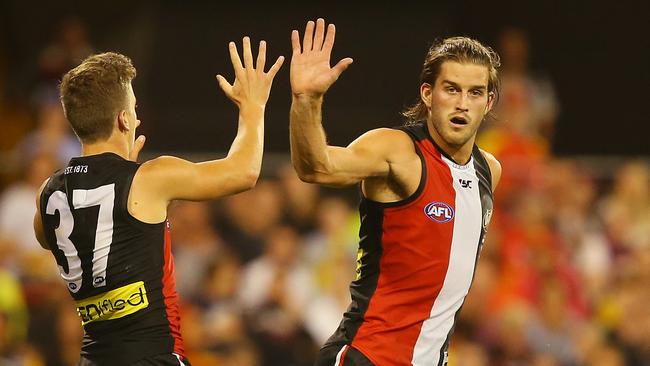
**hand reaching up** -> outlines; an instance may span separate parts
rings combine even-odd
[[[234,41],[229,43],[229,51],[231,60],[235,74],[235,80],[232,85],[221,75],[217,75],[217,79],[221,88],[228,97],[240,108],[247,105],[251,105],[264,107],[268,100],[273,80],[283,63],[284,57],[280,56],[272,66],[268,72],[264,71],[266,60],[266,41],[261,41],[259,47],[256,64],[254,66],[250,41],[249,37],[243,37],[243,49],[244,61],[243,66]]]
[[[330,67],[330,59],[335,37],[335,25],[330,23],[325,31],[325,20],[318,19],[315,25],[312,20],[307,23],[301,49],[298,30],[294,30],[291,37],[293,50],[291,63],[290,78],[293,96],[305,95],[315,97],[321,97],[353,61],[351,58],[345,58],[339,61],[334,67]]]

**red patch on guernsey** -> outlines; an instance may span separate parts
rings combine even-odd
[[[451,173],[448,167],[428,141],[419,141],[420,146],[424,153],[427,174],[425,186],[420,196],[414,201],[403,206],[385,208],[382,229],[382,252],[377,287],[371,298],[362,324],[353,340],[352,345],[378,365],[411,365],[414,347],[420,332],[423,322],[429,318],[432,307],[443,285],[449,264],[453,231],[453,216],[448,218],[441,214],[444,219],[433,219],[424,214],[426,205],[443,202],[449,210],[445,212],[448,217],[456,207],[448,205],[455,203],[455,192]]]
[[[178,295],[176,288],[173,257],[171,251],[171,240],[170,227],[168,222],[166,222],[164,236],[164,247],[163,284],[163,294],[166,307],[167,318],[170,325],[170,332],[174,339],[174,352],[182,357],[185,355],[183,343],[180,330],[180,318],[178,300]]]

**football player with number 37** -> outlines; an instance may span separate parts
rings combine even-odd
[[[190,365],[184,353],[179,323],[178,297],[175,286],[167,208],[172,200],[209,200],[251,189],[258,179],[262,160],[265,108],[274,78],[284,61],[282,56],[265,72],[266,44],[262,40],[254,63],[249,37],[243,38],[243,65],[235,44],[230,41],[229,50],[236,80],[231,85],[221,74],[216,77],[222,90],[239,108],[238,131],[226,158],[196,163],[170,156],[162,156],[140,164],[135,161],[145,141],[144,136],[135,137],[139,121],[136,114],[136,100],[131,83],[137,73],[130,59],[117,53],[104,53],[91,56],[64,76],[60,86],[61,98],[65,114],[82,145],[82,156],[71,159],[68,166],[52,175],[43,185],[38,194],[34,228],[38,241],[54,255],[67,288],[74,300],[85,331],[79,365]]]

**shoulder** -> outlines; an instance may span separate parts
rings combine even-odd
[[[377,141],[384,141],[388,143],[392,143],[397,140],[401,140],[409,142],[412,140],[405,131],[399,129],[389,128],[378,128],[376,129],[370,130],[363,134],[360,138],[371,138]]]
[[[499,161],[490,153],[482,149],[479,149],[481,153],[485,158],[489,166],[492,179],[492,190],[495,190],[499,182],[501,175],[502,171],[502,167]]]
[[[154,177],[158,175],[164,175],[169,172],[173,172],[174,170],[179,168],[187,164],[187,161],[181,158],[173,156],[161,156],[141,163],[136,175],[145,175]]]
[[[398,155],[405,152],[413,152],[413,142],[408,133],[402,130],[390,128],[379,128],[368,131],[355,140],[350,146],[353,147],[367,147],[373,150],[378,150],[386,152],[386,155]]]
[[[172,166],[186,161],[178,157],[172,156],[164,155],[153,159],[145,161],[141,164],[141,168],[153,169],[158,168],[163,168],[168,166]]]

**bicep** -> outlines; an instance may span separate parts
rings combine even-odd
[[[365,147],[351,145],[347,147],[328,147],[328,153],[331,165],[330,171],[324,174],[322,183],[326,184],[343,186],[355,184],[367,178],[377,176],[384,176],[388,174],[389,169],[389,165],[385,157],[374,151]]]
[[[482,152],[489,166],[492,179],[492,192],[494,192],[499,182],[501,177],[502,169],[500,162],[491,154],[484,151]]]
[[[370,131],[361,136],[346,147],[327,146],[327,157],[329,162],[327,171],[316,171],[309,181],[317,183],[334,186],[345,186],[358,183],[366,178],[387,176],[390,171],[390,156],[399,150],[398,146],[402,137],[399,131],[387,129],[380,129]]]
[[[198,163],[191,162],[177,157],[165,156],[150,161],[143,164],[138,173],[144,186],[142,188],[149,190],[148,194],[152,194],[164,201],[181,200],[199,201],[218,198],[227,195],[237,193],[250,188],[249,183],[252,178],[246,167],[237,166],[227,158]]]

